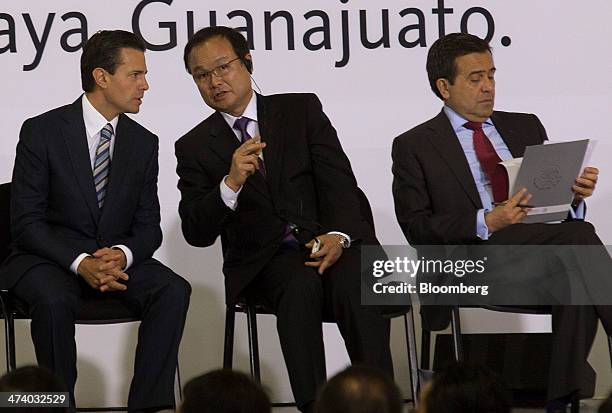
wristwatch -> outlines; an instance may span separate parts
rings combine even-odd
[[[339,238],[339,242],[343,249],[349,248],[351,244],[348,238],[340,234],[333,234],[335,235]]]

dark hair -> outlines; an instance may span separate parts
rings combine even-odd
[[[238,30],[225,26],[213,26],[200,29],[190,38],[185,47],[184,52],[184,60],[185,68],[190,75],[191,71],[189,67],[189,57],[193,48],[215,37],[220,37],[229,41],[235,53],[240,59],[251,74],[252,72],[252,61],[248,58],[246,56],[250,51],[248,44],[244,36]]]
[[[83,52],[81,56],[81,77],[82,87],[85,92],[89,92],[93,91],[96,84],[92,73],[94,69],[101,68],[113,74],[120,63],[120,54],[122,48],[128,48],[145,51],[145,45],[141,39],[131,32],[120,30],[103,30],[94,34],[86,43],[83,48]]]
[[[510,413],[510,405],[507,391],[499,377],[483,366],[460,363],[451,366],[434,376],[429,392],[425,393],[425,398],[422,402],[427,413]]]
[[[321,391],[317,400],[314,412],[319,413],[343,413],[347,412],[360,413],[399,413],[403,410],[399,390],[392,380],[378,370],[371,367],[354,365],[348,368],[338,374],[328,381]]]
[[[478,53],[491,52],[491,47],[487,42],[474,35],[466,33],[453,33],[442,37],[435,41],[429,50],[427,58],[426,67],[431,89],[441,99],[443,99],[436,85],[436,81],[441,78],[447,79],[453,85],[457,74],[456,59],[462,56],[473,53]]]
[[[62,383],[51,371],[46,368],[37,366],[24,366],[7,373],[0,378],[0,392],[67,392],[66,388]],[[26,407],[18,409],[20,413],[68,412],[68,408],[48,407]]]
[[[180,409],[181,413],[270,413],[271,409],[269,398],[261,387],[244,374],[239,372],[225,369],[221,370],[215,370],[190,380],[184,387],[183,396],[183,402]]]

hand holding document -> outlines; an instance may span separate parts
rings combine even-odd
[[[524,206],[531,208],[523,222],[528,223],[558,221],[566,218],[574,198],[572,190],[575,180],[579,176],[589,145],[589,139],[582,140],[530,146],[526,148],[523,158],[517,158],[500,163],[506,170],[508,174],[509,188],[509,198],[522,188],[526,188],[532,196],[528,205]]]

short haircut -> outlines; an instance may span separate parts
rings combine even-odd
[[[427,413],[510,413],[510,406],[508,392],[498,376],[483,366],[460,363],[451,365],[439,373],[435,374],[429,390],[422,401]]]
[[[197,46],[204,43],[213,38],[220,37],[229,41],[235,53],[241,60],[249,72],[252,72],[252,63],[245,57],[250,51],[247,41],[241,33],[235,29],[224,26],[211,26],[199,30],[190,38],[185,47],[184,52],[184,64],[187,71],[190,75],[189,59],[191,51]]]
[[[134,34],[130,32],[122,30],[103,30],[94,34],[84,45],[80,63],[81,67],[81,77],[82,87],[85,92],[90,92],[94,90],[96,84],[92,73],[94,69],[101,68],[112,74],[114,74],[118,65],[121,64],[120,57],[121,49],[128,48],[139,50],[143,52],[146,50],[144,42]]]
[[[9,372],[0,378],[0,392],[67,392],[66,388],[59,379],[51,371],[46,368],[37,366],[24,366]],[[17,410],[22,413],[68,412],[68,408],[62,407],[25,407]]]
[[[427,58],[426,67],[431,89],[441,99],[443,99],[436,85],[436,81],[441,78],[447,79],[453,85],[457,74],[456,59],[462,56],[473,53],[478,53],[491,52],[491,47],[486,41],[474,35],[466,33],[453,33],[442,37],[435,41],[429,50]]]
[[[348,368],[333,377],[322,389],[316,402],[315,413],[402,413],[402,403],[399,390],[393,381],[383,373],[371,367],[354,365]]]
[[[271,413],[270,400],[261,387],[244,374],[231,370],[224,369],[222,370],[215,370],[190,380],[184,387],[183,396],[183,402],[180,408],[180,413]]]

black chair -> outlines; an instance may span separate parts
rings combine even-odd
[[[237,312],[246,314],[248,334],[250,369],[251,375],[256,382],[261,383],[260,363],[259,356],[257,321],[257,314],[273,314],[273,312],[263,304],[258,302],[252,302],[242,297],[235,303],[226,305],[226,315],[223,368],[231,369],[233,364],[233,355],[235,316]],[[403,315],[411,382],[411,393],[413,404],[416,408],[420,381],[420,375],[417,359],[413,307],[411,306],[398,314],[391,315],[390,318]],[[374,221],[372,211],[368,199],[362,190],[358,188],[358,193],[362,216],[374,230]],[[273,407],[295,406],[295,403],[272,403]],[[324,315],[324,322],[336,322],[328,315]]]
[[[83,299],[78,310],[76,323],[93,325],[112,324],[140,321],[142,316],[119,299],[105,298],[103,299]],[[0,316],[4,318],[5,330],[5,340],[7,371],[16,369],[15,330],[15,319],[29,319],[26,305],[7,290],[0,290],[0,300],[1,312]],[[10,205],[11,183],[0,184],[0,264],[8,256],[10,240]],[[180,382],[179,368],[177,363],[175,386],[175,403],[177,407],[182,397]],[[127,407],[95,407],[91,408],[77,408],[76,411],[118,411],[127,410]]]
[[[456,361],[463,361],[464,359],[461,330],[460,309],[459,305],[451,308],[451,327],[453,355]],[[469,306],[462,306],[462,308],[482,308],[491,311],[507,313],[540,315],[545,314],[550,314],[550,310],[545,307],[514,307],[504,306],[489,305],[481,307]],[[422,329],[421,356],[421,369],[429,369],[430,357],[431,331]],[[580,410],[579,398],[576,398],[571,401],[571,413],[578,413]],[[608,336],[608,344],[611,362],[612,364],[612,336]]]

